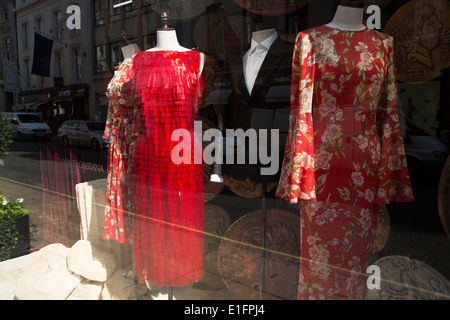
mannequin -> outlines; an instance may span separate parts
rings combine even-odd
[[[121,36],[124,41],[124,44],[121,49],[124,59],[124,60],[131,59],[136,53],[140,51],[140,49],[138,45],[136,43],[132,42],[129,41],[126,33],[125,30],[122,30],[121,32]]]
[[[366,29],[366,27],[363,23],[364,7],[364,1],[341,0],[336,11],[335,15],[333,19],[330,23],[326,24],[326,26],[337,29],[351,31],[361,31]]]
[[[134,43],[125,46],[121,48],[123,55],[125,60],[130,59],[138,52],[140,51],[140,49],[138,45]]]
[[[252,35],[251,47],[243,57],[243,70],[249,94],[251,94],[253,87],[255,79],[263,62],[268,50],[278,36],[277,30],[273,29],[267,29],[253,32]],[[253,50],[257,50],[252,57],[254,60],[253,62],[249,61],[250,56]],[[263,45],[266,49],[258,51],[257,45]],[[255,57],[256,54],[259,57]]]
[[[157,30],[157,41],[156,46],[146,51],[161,51],[166,50],[184,52],[192,50],[184,47],[179,44],[175,29],[168,27],[168,16],[166,12],[161,13],[161,21],[163,26]],[[202,52],[201,57],[201,63],[200,74],[203,70],[205,60],[205,56]]]
[[[147,50],[148,51],[163,51],[163,50],[184,52],[192,50],[182,46],[179,44],[175,29],[171,28],[168,28],[166,22],[165,24],[166,18],[163,13],[162,18],[163,23],[163,27],[157,30],[157,36],[156,40],[157,40],[156,46]],[[212,182],[223,183],[223,178],[221,174],[217,174],[213,173],[210,177],[210,181]],[[205,56],[202,52],[201,59],[200,74],[202,73],[204,66],[205,60]]]
[[[237,51],[234,44],[225,42],[225,61],[223,77],[227,84],[223,89],[229,89],[230,93],[223,106],[223,128],[236,130],[240,129],[244,130],[251,129],[258,130],[265,129],[270,135],[274,118],[278,120],[289,105],[290,95],[290,79],[293,47],[292,43],[284,41],[278,34],[276,28],[269,28],[252,32],[251,42],[247,48]],[[270,166],[259,161],[250,161],[249,147],[245,141],[245,148],[238,148],[234,150],[236,156],[242,157],[244,151],[246,160],[242,163],[224,163],[221,173],[225,176],[240,181],[250,180],[257,183],[277,181],[277,174],[267,173],[261,175],[262,168],[271,168],[275,161],[270,161]],[[284,140],[280,134],[280,149],[284,149]],[[267,136],[267,141],[271,141],[272,136]],[[280,127],[280,133],[286,133]],[[261,139],[266,137],[261,136],[256,137]],[[236,142],[231,141],[230,146]]]
[[[264,30],[256,31],[252,33],[252,40],[257,41],[255,42],[260,43],[267,39],[271,36],[277,34],[277,32],[276,30],[272,28],[273,29],[268,29]]]
[[[300,262],[298,299],[363,299],[366,291],[366,278],[356,274],[355,270],[366,270],[374,257],[373,245],[379,206],[393,202],[409,202],[414,199],[411,187],[397,109],[396,81],[394,57],[394,41],[390,35],[363,26],[364,1],[340,1],[334,18],[331,23],[301,31],[297,37],[292,69],[293,90],[291,104],[290,127],[280,181],[275,195],[294,203],[299,203],[301,222],[300,256],[311,260]],[[368,160],[375,153],[377,158],[371,168],[367,167]],[[398,159],[399,166],[393,171],[389,160]],[[371,193],[364,200],[356,194]],[[366,94],[375,88],[376,93]],[[347,66],[351,59],[352,67]],[[304,156],[311,153],[311,158]],[[357,174],[360,180],[356,181]]]
[[[190,49],[181,46],[178,42],[176,31],[173,29],[158,29],[157,32],[157,42],[156,46],[152,48],[147,50],[148,51],[158,51],[167,50],[184,52],[185,51],[189,51]]]
[[[136,55],[133,62],[135,69],[134,79],[136,84],[134,89],[141,101],[142,116],[138,120],[142,129],[136,141],[133,174],[136,178],[134,189],[135,211],[144,213],[136,217],[133,226],[133,244],[135,251],[134,268],[138,278],[145,279],[148,288],[167,287],[169,300],[173,298],[172,288],[189,284],[200,280],[202,272],[203,239],[201,234],[191,230],[203,230],[203,180],[201,163],[176,163],[172,155],[173,147],[172,133],[180,129],[184,130],[195,145],[189,152],[193,156],[199,141],[195,137],[194,122],[204,83],[201,76],[206,56],[202,53],[179,45],[175,29],[167,27],[167,14],[162,13],[163,27],[157,30],[156,39],[156,46]],[[152,146],[147,141],[148,137],[159,139]]]
[[[162,28],[157,30],[157,42],[156,46],[147,50],[148,51],[165,51],[163,50],[171,51],[175,51],[184,52],[192,50],[187,48],[180,45],[178,41],[175,29],[169,28]],[[201,56],[201,60],[202,58],[200,73],[203,71],[205,59],[205,56],[202,52]]]
[[[253,89],[255,85],[255,81],[271,47],[278,37],[278,32],[272,28],[270,29],[260,30],[252,33],[251,46],[249,50],[242,56],[242,70],[247,92],[251,97]],[[213,165],[212,173],[210,181],[213,182],[223,182],[223,177],[221,165]],[[261,43],[265,48],[264,50],[257,49],[254,56],[258,56],[253,61],[249,61],[249,56],[253,49]]]
[[[126,32],[122,30],[122,38],[124,42],[121,48],[124,60],[116,67],[113,77],[108,84],[107,90],[109,102],[107,115],[103,137],[110,140],[108,151],[108,170],[106,194],[104,238],[122,243],[129,243],[129,238],[128,227],[129,217],[123,212],[129,203],[128,191],[126,191],[129,186],[129,176],[127,173],[127,168],[130,163],[131,146],[134,139],[127,133],[127,129],[122,124],[132,121],[134,113],[127,100],[119,98],[119,94],[122,98],[129,96],[129,90],[126,83],[132,68],[133,57],[140,51],[139,46],[134,42],[128,41]]]

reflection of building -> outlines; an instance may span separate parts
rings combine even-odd
[[[14,95],[8,94],[10,102],[6,104],[8,110],[40,111],[54,130],[64,119],[73,118],[106,119],[108,101],[105,94],[107,87],[115,68],[123,59],[121,49],[126,40],[135,41],[143,51],[155,45],[156,31],[161,25],[160,14],[163,9],[154,1],[134,1],[130,4],[114,8],[114,4],[123,3],[125,0],[80,0],[75,3],[69,0],[58,1],[54,0],[0,0],[0,3],[8,3],[10,12],[15,14],[14,34],[11,38],[11,46],[17,49],[17,54],[11,53],[12,60],[20,74],[20,92]],[[190,18],[176,20],[175,13],[179,12],[172,7],[181,1],[168,1],[172,4],[169,25],[176,28],[180,44],[187,47],[195,47],[208,55],[210,63],[207,69],[217,65],[215,71],[208,78],[209,90],[216,89],[221,77],[221,67],[224,57],[224,44],[234,41],[231,35],[224,31],[228,21],[241,33],[245,35],[240,41],[239,48],[247,44],[251,29],[241,24],[258,16],[243,9],[233,1],[214,1],[206,0],[188,4],[183,2],[183,14]],[[34,36],[35,32],[53,40],[49,77],[42,77],[31,73],[33,62]],[[276,28],[282,34],[297,33],[296,21],[304,21],[293,17],[258,17],[258,23]],[[66,13],[67,7],[75,4],[81,8],[81,30],[70,30],[66,25],[66,20],[71,15]],[[0,37],[5,38],[2,30],[0,26]],[[0,72],[0,89],[2,81]]]
[[[74,2],[66,0],[61,1],[49,0],[45,1],[31,0],[27,1],[17,0],[16,4],[17,27],[18,64],[20,75],[20,83],[21,91],[15,109],[19,110],[31,105],[34,109],[28,111],[39,111],[55,130],[64,119],[75,118],[89,118],[92,112],[93,102],[90,98],[89,91],[91,83],[93,47],[91,39],[92,21],[90,17],[92,1],[82,0],[77,3],[81,10],[81,30],[69,29],[66,25],[66,19],[71,15],[66,13],[68,6]],[[33,54],[35,46],[35,33],[53,40],[49,77],[43,77],[31,73],[33,64]]]
[[[17,81],[18,76],[16,71],[17,67],[17,56],[15,12],[14,11],[14,0],[2,0],[0,3],[0,79],[0,111],[8,111],[17,101],[17,93],[6,87],[7,86],[6,81]],[[12,73],[8,73],[8,70],[5,70],[5,63],[9,62],[10,70],[13,70]],[[5,73],[9,74],[5,77]],[[6,79],[9,75],[10,79]]]
[[[114,4],[126,2],[124,0],[94,0],[94,25],[95,61],[93,90],[96,96],[98,108],[98,114],[100,118],[105,118],[107,101],[105,94],[106,87],[112,76],[112,71],[123,58],[120,49],[124,42],[121,31],[125,31],[128,40],[135,41],[143,51],[155,45],[156,31],[161,25],[161,12],[166,11],[169,15],[169,26],[176,28],[178,39],[181,45],[190,48],[197,48],[209,57],[205,68],[206,72],[207,87],[204,92],[205,98],[217,95],[222,96],[226,95],[221,80],[222,76],[221,71],[225,57],[224,44],[232,44],[236,49],[236,54],[241,55],[240,50],[248,44],[251,32],[256,24],[264,25],[268,28],[276,28],[286,39],[290,33],[295,35],[298,30],[297,21],[301,21],[294,12],[291,16],[259,16],[242,8],[232,0],[220,1],[212,1],[208,0],[187,2],[178,0],[170,1],[135,1],[131,3],[114,9]],[[317,10],[314,16],[323,16],[323,11]],[[209,96],[214,89],[214,94]],[[325,17],[325,21],[330,18]]]
[[[94,53],[93,82],[93,86],[92,90],[95,98],[95,107],[94,116],[100,119],[105,119],[107,110],[107,99],[105,94],[108,83],[113,75],[114,70],[123,59],[121,48],[127,40],[136,42],[142,50],[147,49],[156,45],[154,41],[157,28],[161,26],[159,25],[160,17],[151,8],[147,1],[143,1],[143,5],[138,8],[131,4],[114,8],[114,4],[125,2],[121,0],[93,0],[93,6],[94,14],[92,15],[93,19]]]

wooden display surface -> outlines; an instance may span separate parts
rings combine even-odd
[[[260,279],[263,250],[261,246],[262,224],[262,211],[258,210],[247,214],[235,221],[225,233],[218,250],[218,266],[220,274],[226,287],[239,299],[260,299]],[[288,211],[277,209],[267,209],[266,214],[266,244],[264,252],[265,257],[264,284],[264,299],[296,299],[298,283],[300,259],[300,222],[298,216]]]

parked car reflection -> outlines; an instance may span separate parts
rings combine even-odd
[[[49,126],[43,119],[40,114],[35,113],[13,112],[2,112],[0,115],[7,118],[6,119],[15,132],[15,139],[19,141],[27,140],[30,138],[43,138],[50,139],[52,134],[51,128]]]
[[[91,148],[94,150],[101,150],[108,147],[109,141],[110,140],[102,138],[103,133],[106,125],[102,122],[85,120],[68,120],[61,125],[58,130],[58,140],[62,143],[64,147],[68,147],[71,145],[77,145]]]

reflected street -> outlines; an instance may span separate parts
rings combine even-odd
[[[42,166],[48,166],[48,154],[63,161],[65,167],[78,167],[81,175],[80,177],[83,182],[106,178],[107,172],[107,149],[99,151],[95,151],[88,148],[73,146],[64,148],[61,143],[57,141],[54,135],[51,140],[14,141],[10,147],[10,151],[5,161],[5,166],[0,168],[0,177],[10,179],[19,182],[37,187],[42,187],[42,180],[41,176]]]

